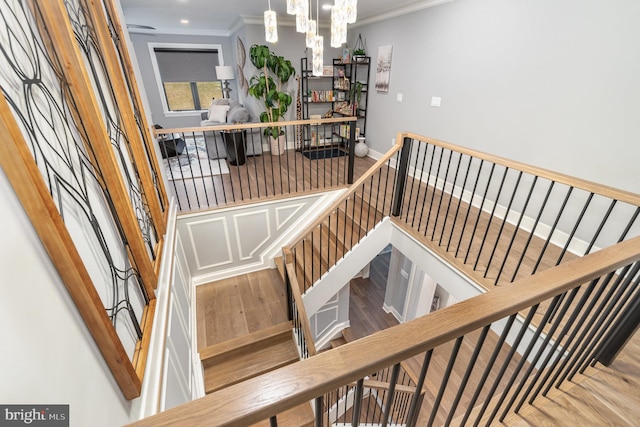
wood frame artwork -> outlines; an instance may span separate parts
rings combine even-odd
[[[0,164],[91,334],[125,397],[130,400],[140,395],[152,324],[155,312],[155,291],[168,209],[166,193],[158,173],[158,162],[154,155],[152,136],[144,117],[128,54],[119,42],[123,37],[112,0],[101,2],[52,0],[48,1],[25,0],[11,4],[0,4],[0,18],[8,29],[1,44],[21,47],[13,58],[5,51],[12,65],[11,70],[0,77]],[[89,60],[78,31],[86,31],[94,57],[101,58],[95,65]],[[85,255],[88,246],[98,255]]]

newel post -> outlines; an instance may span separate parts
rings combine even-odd
[[[355,122],[352,122],[348,129],[350,129],[349,134],[349,147],[348,160],[347,182],[349,185],[353,183],[354,170],[355,156],[356,131]]]
[[[412,139],[406,136],[404,139],[397,171],[398,178],[396,182],[396,186],[394,190],[392,211],[392,215],[396,217],[400,215],[408,173],[409,156],[411,151]]]

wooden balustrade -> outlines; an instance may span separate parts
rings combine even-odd
[[[391,328],[261,376],[236,385],[132,424],[134,426],[159,426],[179,425],[187,427],[204,425],[231,426],[250,425],[329,392],[341,386],[358,380],[370,374],[451,341],[547,300],[563,294],[583,284],[602,277],[632,263],[640,261],[640,237],[637,237],[518,281],[511,286],[495,288],[489,292],[440,310],[429,315]]]

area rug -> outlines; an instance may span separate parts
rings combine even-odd
[[[188,179],[226,174],[228,174],[229,170],[226,159],[209,159],[204,138],[200,136],[194,139],[189,137],[185,138],[185,148],[181,154],[167,159],[163,159],[167,178],[175,180],[182,179]]]
[[[346,156],[349,154],[341,149],[335,148],[329,148],[325,149],[312,149],[308,151],[303,152],[303,155],[311,160],[323,159],[337,157]]]

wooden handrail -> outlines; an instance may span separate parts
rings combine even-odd
[[[225,124],[210,126],[203,126],[180,128],[164,129],[154,129],[154,135],[157,136],[173,133],[201,133],[207,131],[216,131],[264,128],[273,127],[281,127],[307,125],[315,125],[337,123],[344,123],[356,121],[358,117],[341,117],[337,118],[300,120],[275,122],[253,122],[247,123]]]
[[[374,389],[382,391],[386,391],[390,389],[391,384],[387,382],[378,381],[372,380],[363,380],[363,386],[367,388]],[[416,387],[399,384],[395,384],[395,392],[404,393],[408,393],[412,394],[416,392]],[[353,386],[357,383],[352,383]]]
[[[320,214],[318,215],[317,219],[300,232],[296,237],[286,248],[290,249],[300,242],[304,237],[313,232],[315,228],[325,221],[326,217],[338,208],[348,197],[354,193],[379,169],[399,151],[402,147],[405,134],[399,133],[396,139],[395,145],[382,157],[373,165],[357,180],[348,188],[346,193],[333,203]]]
[[[306,310],[302,296],[300,292],[300,288],[296,277],[294,265],[289,261],[293,259],[290,249],[285,248],[283,251],[285,262],[285,268],[289,279],[290,287],[299,315],[309,356],[315,356],[317,353]]]
[[[512,160],[456,145],[435,139],[412,133],[406,133],[405,136],[420,141],[435,145],[476,158],[488,161],[513,169],[551,180],[560,183],[577,188],[636,206],[640,206],[640,195],[571,176]]]
[[[595,279],[626,265],[640,260],[640,236],[631,239],[520,280],[507,287],[501,287],[406,323],[398,325],[299,362],[232,386],[196,400],[132,424],[139,427],[179,425],[184,427],[205,425],[226,426],[243,426],[261,421],[337,388],[374,372],[431,349]]]

